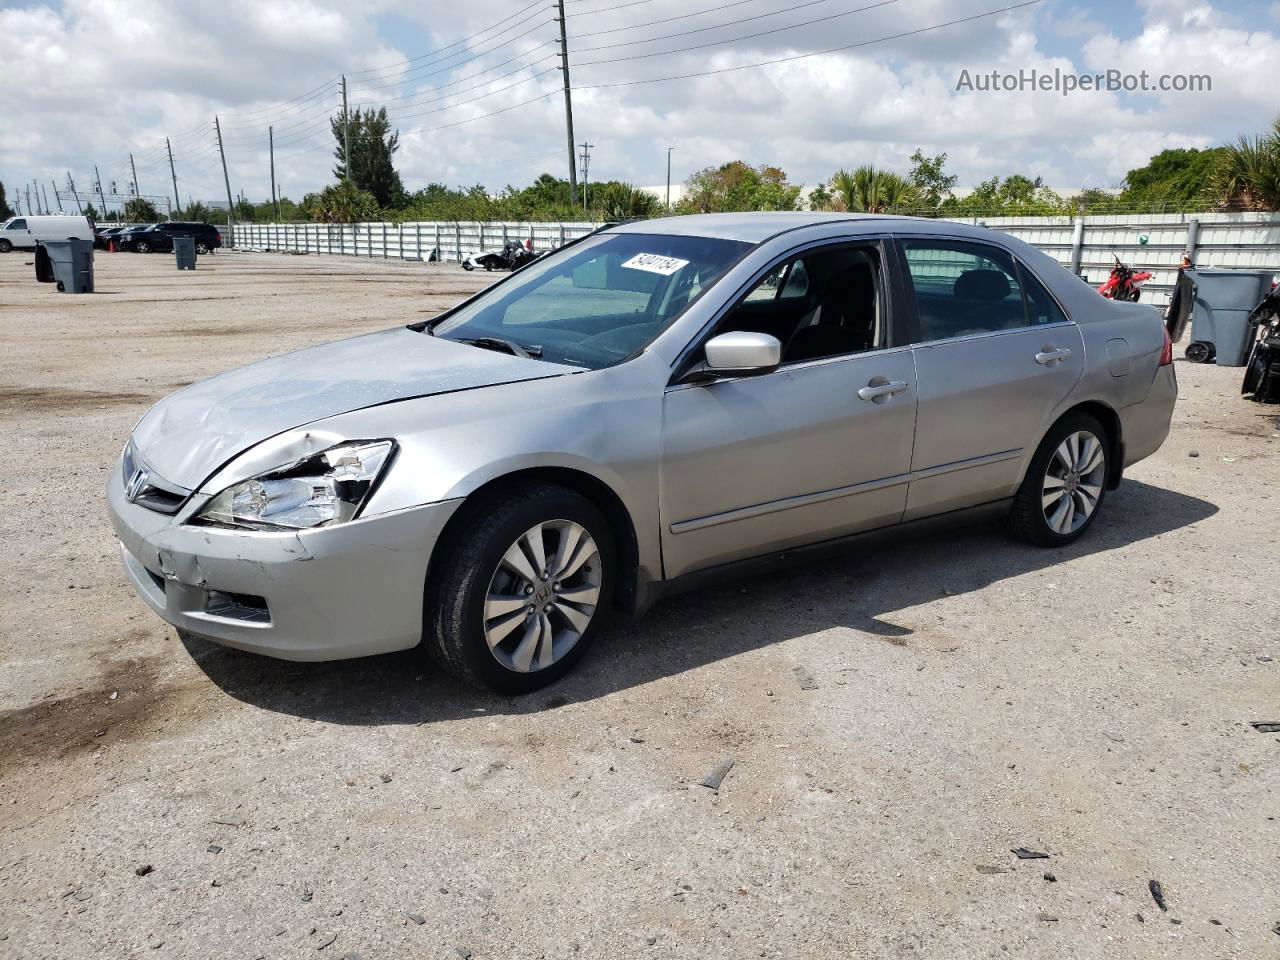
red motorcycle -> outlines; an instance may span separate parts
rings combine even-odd
[[[1142,283],[1152,278],[1153,274],[1148,271],[1136,271],[1124,264],[1116,257],[1114,266],[1107,281],[1098,287],[1098,292],[1107,298],[1119,301],[1138,302]]]

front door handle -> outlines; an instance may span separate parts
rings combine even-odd
[[[1047,346],[1035,355],[1035,360],[1038,364],[1050,366],[1056,362],[1068,359],[1072,356],[1072,351],[1067,348],[1055,348],[1051,346]]]
[[[908,389],[908,383],[904,381],[889,381],[882,377],[875,377],[865,386],[858,390],[858,396],[865,401],[881,403],[891,397]]]

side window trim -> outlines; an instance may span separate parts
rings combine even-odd
[[[931,233],[892,234],[887,238],[893,246],[899,276],[901,301],[903,305],[901,316],[905,317],[904,324],[910,332],[909,345],[917,345],[944,343],[1016,332],[1041,326],[1050,327],[1074,323],[1073,319],[1051,288],[1030,269],[1014,251],[995,241]],[[989,247],[1002,253],[1013,262],[1023,302],[1025,326],[1006,330],[984,331],[960,337],[948,337],[925,340],[920,318],[914,283],[911,277],[904,244],[908,241],[929,241],[959,243]],[[1035,325],[1030,324],[1030,303],[1023,274],[1029,276],[1049,297],[1064,319],[1051,324]]]
[[[884,297],[885,346],[849,356],[863,356],[911,345],[908,341],[900,342],[903,324],[899,304],[904,301],[892,264],[895,256],[893,235],[887,234],[870,234],[861,236],[811,241],[776,256],[744,283],[689,342],[671,365],[672,373],[667,386],[672,387],[694,363],[693,358],[728,314],[742,303],[744,299],[769,273],[781,264],[792,262],[814,253],[846,247],[867,246],[876,248],[878,253],[881,287]],[[784,365],[779,369],[791,369],[791,365]],[[826,361],[842,358],[821,358]]]
[[[919,308],[915,301],[915,288],[906,259],[905,241],[945,241],[983,244],[1002,252],[1014,262],[1014,269],[1018,271],[1019,287],[1023,293],[1023,308],[1028,311],[1027,288],[1023,282],[1023,273],[1029,274],[1059,309],[1064,319],[1043,326],[1059,326],[1063,324],[1075,324],[1068,309],[1062,303],[1049,285],[1010,248],[990,239],[971,239],[939,233],[893,233],[885,239],[892,244],[895,255],[902,307],[900,316],[905,317],[904,324],[910,333],[907,342],[913,345],[927,343],[945,343],[953,339],[970,339],[949,337],[936,340],[925,340],[923,330],[920,326]],[[976,337],[987,337],[993,333],[1010,333],[1009,330],[994,330],[990,333],[972,334]],[[1030,329],[1030,324],[1017,329]]]

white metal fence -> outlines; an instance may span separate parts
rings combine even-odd
[[[1095,283],[1103,283],[1117,258],[1133,268],[1152,271],[1154,277],[1144,285],[1143,301],[1161,305],[1166,304],[1174,286],[1181,254],[1189,250],[1196,266],[1259,269],[1280,272],[1280,213],[1204,213],[1097,216],[1074,219],[1069,217],[993,218],[968,219],[962,222],[980,223],[1024,240]]]
[[[535,250],[544,251],[558,247],[597,228],[601,224],[582,222],[486,222],[370,222],[350,224],[294,223],[276,224],[234,224],[234,246],[242,250],[324,254],[339,254],[388,259],[461,261],[480,252],[499,248],[508,240],[525,241],[532,238]]]
[[[1168,301],[1182,252],[1190,250],[1197,266],[1265,269],[1280,272],[1280,213],[1159,214],[1085,217],[973,218],[961,222],[984,224],[1026,241],[1096,283],[1104,282],[1115,257],[1137,269],[1153,271],[1144,301],[1161,305]],[[547,251],[585,234],[601,224],[586,222],[414,222],[402,223],[375,222],[351,224],[237,224],[234,228],[234,243],[238,249],[317,254],[341,254],[375,258],[458,261],[511,240],[533,240],[535,251]]]

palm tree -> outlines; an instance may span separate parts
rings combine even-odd
[[[624,220],[657,216],[661,212],[663,205],[656,197],[630,184],[618,182],[605,184],[599,191],[599,197],[595,204],[608,220]]]
[[[1271,132],[1262,136],[1242,136],[1232,145],[1228,146],[1223,160],[1211,177],[1210,188],[1221,206],[1230,209],[1265,210],[1280,210],[1280,117],[1273,122]]]
[[[890,171],[878,170],[872,165],[862,165],[851,171],[840,169],[831,178],[830,187],[838,202],[846,211],[872,213],[903,212],[919,205],[919,192],[903,177]]]

